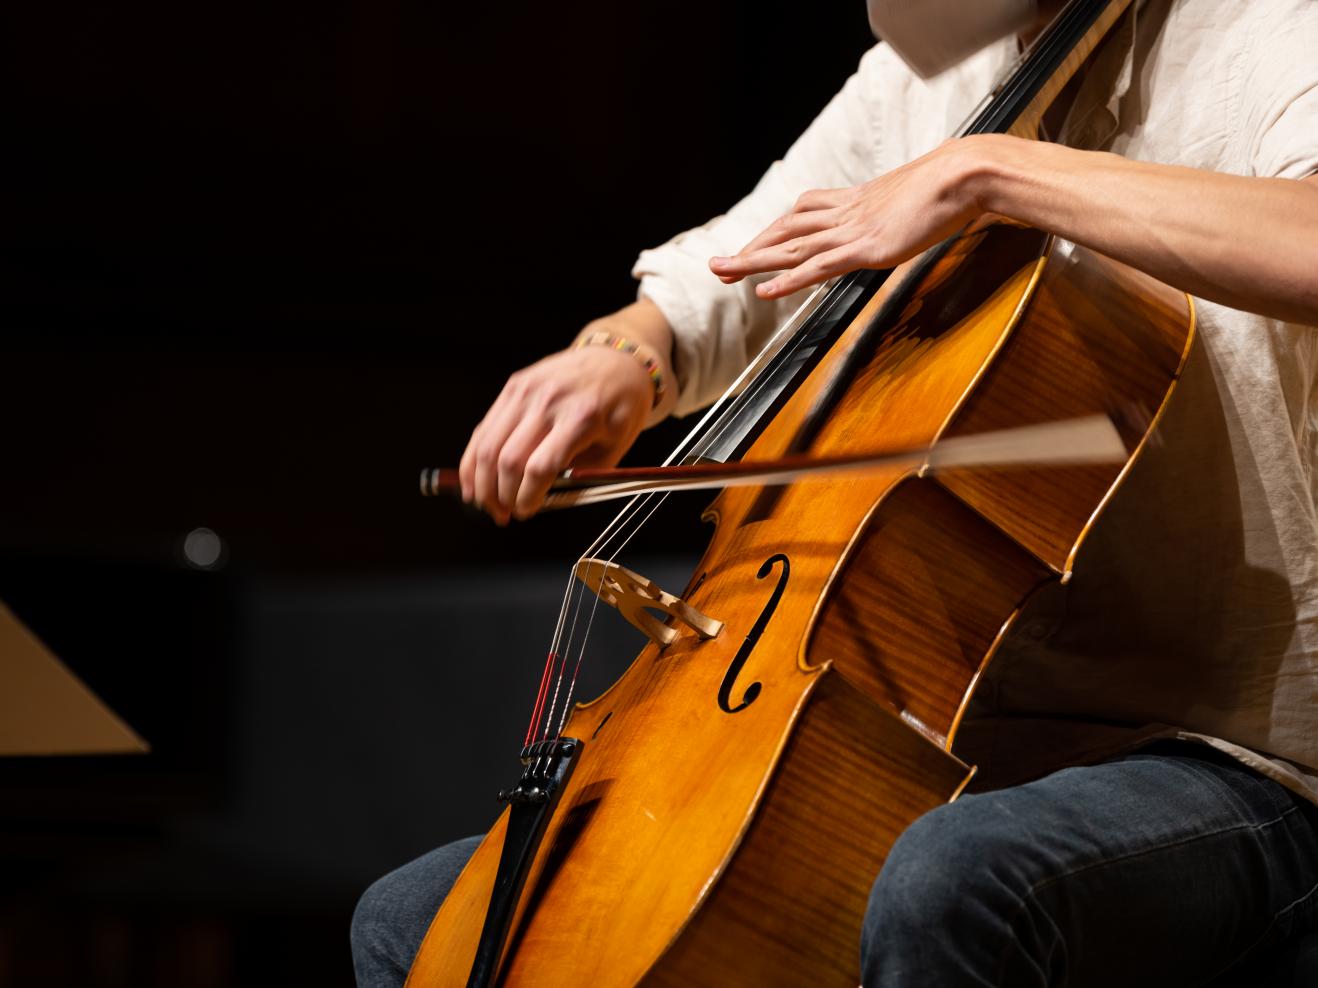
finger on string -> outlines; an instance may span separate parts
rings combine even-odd
[[[532,413],[524,416],[506,440],[498,457],[497,474],[497,495],[501,506],[512,513],[524,480],[526,465],[553,427],[553,420],[549,415]]]
[[[782,273],[757,287],[757,294],[762,298],[776,298],[791,294],[805,287],[823,282],[835,276],[856,270],[864,265],[860,263],[855,243],[849,243],[817,255],[794,269]]]
[[[732,264],[728,266],[729,276],[722,279],[726,281],[743,278],[749,275],[773,271],[782,271],[795,268],[824,252],[839,247],[854,238],[851,231],[844,228],[830,228],[783,243],[753,251],[744,251],[732,260]]]
[[[725,271],[735,270],[736,262],[748,254],[767,247],[779,244],[838,226],[839,212],[833,208],[804,214],[787,214],[777,220],[750,241],[736,255],[711,258],[710,269],[723,278]]]
[[[739,272],[739,265],[746,255],[762,249],[836,227],[840,218],[838,210],[829,209],[801,214],[787,214],[776,221],[749,242],[735,255],[728,257],[715,257],[710,260],[710,269],[725,283],[733,283],[745,276],[745,272]]]
[[[594,438],[593,417],[579,414],[561,416],[526,460],[522,481],[511,504],[514,516],[520,519],[529,517],[539,510],[553,481],[572,460],[590,446]]]

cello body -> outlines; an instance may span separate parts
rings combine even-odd
[[[897,303],[877,337],[866,334],[906,274],[900,267],[874,295],[752,444],[746,458],[770,459],[786,453],[850,356],[859,370],[809,446],[820,454],[891,444],[925,445],[946,437],[1100,412],[1112,414],[1130,456],[1118,464],[944,472],[930,477],[906,469],[775,488],[735,488],[720,493],[706,514],[715,531],[683,599],[723,625],[712,639],[684,631],[665,647],[650,643],[606,694],[572,709],[564,733],[585,743],[527,874],[503,952],[497,983],[506,986],[857,985],[857,945],[869,888],[894,840],[922,813],[958,796],[975,770],[955,756],[957,726],[997,648],[1030,595],[1045,582],[1069,579],[1080,544],[1154,428],[1190,350],[1194,314],[1188,297],[1098,254],[1017,225],[986,221],[959,238]],[[471,859],[432,923],[408,977],[409,988],[466,986],[498,868],[506,812]]]

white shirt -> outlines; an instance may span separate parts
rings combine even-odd
[[[1318,331],[1196,300],[1199,336],[1195,351],[1152,445],[1138,462],[1077,559],[1072,583],[1037,594],[994,664],[962,739],[976,760],[1012,765],[1023,778],[1064,761],[1093,760],[1160,736],[1179,736],[1212,744],[1318,802],[1318,523],[1313,478],[1317,446]],[[1302,178],[1318,171],[1318,3],[1292,0],[1150,0],[1118,27],[1072,110],[1068,143],[1105,147],[1126,157],[1244,175]],[[707,271],[710,256],[733,254],[809,189],[856,185],[924,153],[954,132],[1014,57],[1015,43],[1004,41],[932,81],[921,81],[883,44],[866,53],[857,72],[793,146],[728,213],[640,255],[633,273],[674,328],[679,415],[716,399],[801,298],[760,301],[752,280],[726,287]]]

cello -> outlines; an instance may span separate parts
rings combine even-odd
[[[902,462],[833,478],[827,485],[740,486],[721,491],[703,516],[715,527],[692,580],[679,596],[618,564],[620,550],[663,500],[656,492],[635,496],[575,565],[522,749],[523,777],[501,796],[509,803],[467,865],[431,924],[407,979],[409,987],[856,985],[859,932],[870,885],[894,841],[917,816],[960,795],[976,770],[956,753],[957,730],[991,661],[1030,596],[1049,583],[1070,580],[1081,544],[1155,428],[1189,354],[1195,317],[1189,297],[1090,250],[1009,222],[987,218],[890,272],[858,271],[818,289],[669,460],[685,467],[849,456],[875,445],[937,451],[971,436],[1097,413],[1113,415],[1124,455],[1117,462],[987,469]],[[1043,114],[1129,5],[1130,0],[1071,0],[962,132],[1036,137]],[[573,705],[577,629],[601,602],[617,609],[651,639],[624,675],[600,697]],[[444,485],[423,473],[423,494]]]

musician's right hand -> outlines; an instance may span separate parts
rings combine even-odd
[[[463,499],[487,512],[501,526],[512,517],[527,518],[540,508],[554,478],[569,466],[615,466],[643,428],[663,418],[671,408],[676,387],[671,370],[672,333],[657,306],[644,299],[588,326],[586,332],[605,331],[645,344],[662,356],[666,392],[658,408],[654,406],[655,385],[637,355],[604,346],[589,346],[557,352],[513,374],[471,436],[459,466]]]

